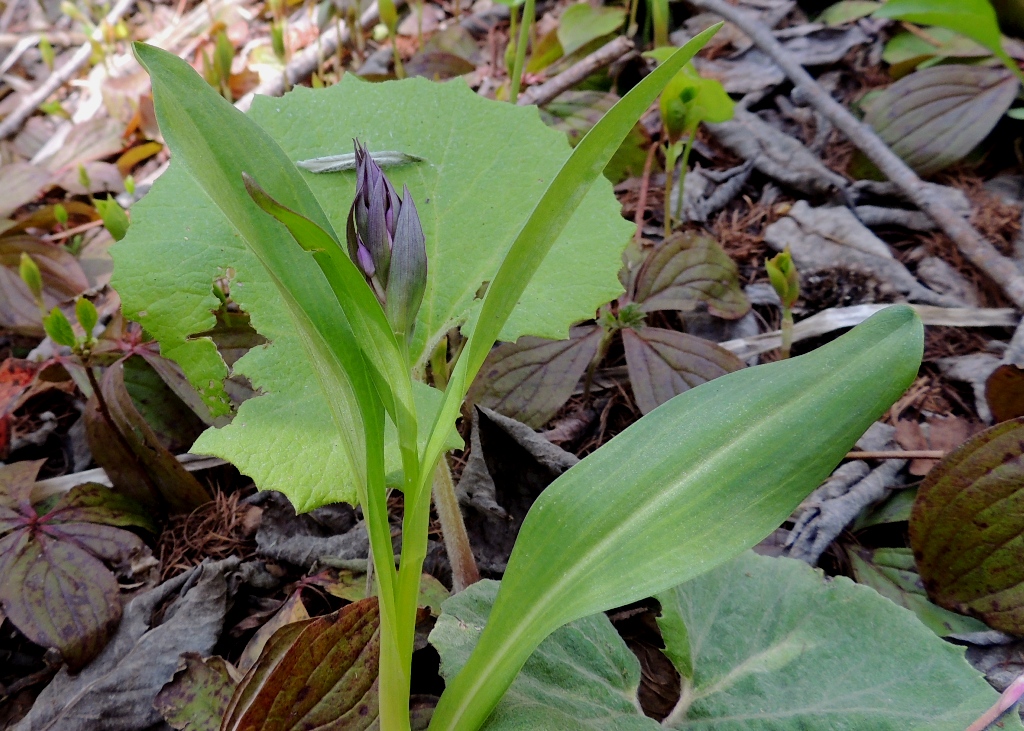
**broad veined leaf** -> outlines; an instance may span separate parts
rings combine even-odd
[[[928,593],[937,604],[958,612],[977,616],[994,628],[1013,633],[1024,633],[1024,565],[1019,559],[1024,535],[1024,418],[1018,418],[997,425],[973,437],[932,469],[919,489],[910,523],[910,538],[918,568]]]
[[[940,636],[989,630],[987,626],[975,619],[961,615],[939,607],[928,600],[921,580],[916,568],[911,550],[904,548],[888,548],[870,549],[855,547],[847,550],[855,578],[860,583],[871,587],[887,598],[915,613],[922,622]]]
[[[637,695],[640,678],[640,664],[604,614],[596,614],[578,620],[557,630],[539,646],[481,729],[485,731],[518,731],[528,729],[546,729],[564,731],[654,731],[662,727],[641,712]],[[466,663],[483,630],[499,587],[499,582],[484,580],[459,593],[443,604],[442,613],[428,639],[441,655],[441,674],[448,680],[454,678]]]
[[[553,340],[524,336],[514,343],[503,343],[490,352],[468,395],[469,401],[492,409],[536,428],[546,423],[568,399],[597,353],[603,334],[603,329],[595,325],[573,328],[567,340]]]
[[[1002,48],[1002,39],[995,11],[988,0],[888,0],[885,4],[874,13],[875,17],[898,19],[918,23],[943,27],[954,31],[974,40],[983,45],[1010,65],[1014,63]]]
[[[731,373],[679,395],[639,421],[554,481],[533,505],[519,533],[491,618],[471,659],[447,689],[434,715],[438,729],[483,722],[536,646],[556,628],[575,619],[648,596],[713,568],[769,535],[828,474],[869,425],[882,414],[916,377],[923,348],[923,326],[910,307],[890,307],[833,342],[803,357]]]
[[[741,288],[736,264],[713,238],[691,232],[684,232],[672,235],[648,256],[636,272],[631,288],[631,295],[644,312],[668,309],[691,311],[704,307],[712,314],[729,319],[740,318],[751,308]]]
[[[125,504],[112,500],[110,513],[104,516],[93,486],[75,487],[44,515],[39,515],[29,499],[37,471],[42,464],[42,460],[0,467],[0,577],[0,607],[13,624],[37,645],[57,648],[73,672],[77,671],[99,653],[118,624],[121,614],[118,582],[104,563],[121,565],[142,548],[142,542],[133,532],[87,520],[101,518],[110,523],[131,524],[122,510]]]
[[[179,667],[171,681],[162,688],[154,700],[154,705],[171,727],[180,731],[219,731],[223,717],[238,680],[237,672],[229,663],[219,656],[203,658],[196,652],[182,653]]]
[[[892,149],[921,175],[933,173],[964,157],[987,136],[1014,100],[1020,85],[1018,78],[1003,68],[949,64],[921,70],[907,76],[890,86],[871,102],[865,120]]]
[[[711,731],[798,731],[802,729],[830,729],[834,731],[961,731],[996,700],[997,694],[965,660],[964,649],[945,643],[903,608],[842,576],[825,583],[821,572],[796,559],[762,557],[748,551],[731,562],[657,596],[663,611],[659,620],[668,655],[682,675],[682,698],[662,727]],[[1014,713],[1006,721],[1009,728],[1022,728]]]
[[[636,402],[642,413],[647,414],[673,397],[701,384],[744,367],[744,363],[732,353],[705,339],[677,331],[645,326],[637,329],[627,328],[622,330],[622,334],[630,382]]]
[[[429,283],[416,328],[413,356],[421,361],[444,332],[467,321],[479,306],[478,289],[492,279],[507,248],[570,150],[562,134],[543,126],[535,109],[517,108],[478,97],[459,80],[445,85],[419,80],[370,85],[353,78],[323,91],[297,90],[280,99],[256,101],[250,114],[295,161],[348,151],[354,136],[376,149],[396,150],[421,157],[426,161],[389,169],[389,176],[398,188],[407,183],[415,198],[427,239]],[[235,366],[265,394],[244,404],[232,426],[204,434],[195,449],[228,458],[262,487],[283,490],[305,510],[328,501],[354,498],[351,490],[339,490],[336,476],[351,473],[333,430],[311,366],[284,306],[265,272],[215,207],[175,164],[133,210],[133,228],[114,249],[116,285],[127,307],[161,343],[162,353],[178,362],[207,400],[215,403],[226,370],[210,340],[193,336],[213,328],[218,302],[211,292],[212,280],[229,272],[233,276],[232,295],[270,345],[254,349]],[[632,225],[622,220],[610,184],[599,180],[548,255],[501,335],[511,341],[525,334],[555,338],[565,337],[571,324],[591,316],[596,307],[622,291],[615,275]],[[342,230],[354,192],[354,172],[303,175],[336,230]],[[309,281],[315,297],[334,299],[321,275],[316,271]]]
[[[348,731],[361,731],[374,725],[377,720],[379,641],[379,619],[376,597],[351,604],[332,614],[287,625],[274,634],[257,663],[247,673],[235,691],[221,727],[225,731],[314,731],[318,729],[344,729]]]

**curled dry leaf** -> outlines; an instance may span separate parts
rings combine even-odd
[[[892,149],[920,174],[925,175],[936,172],[964,157],[986,137],[1013,102],[1019,88],[1020,81],[1005,68],[948,64],[922,70],[905,77],[889,87],[871,102],[865,120]]]
[[[713,238],[691,232],[675,233],[648,256],[636,273],[631,289],[633,298],[644,312],[669,309],[692,311],[704,306],[711,314],[728,319],[738,319],[749,311],[750,306],[741,288],[736,264]]]
[[[732,353],[711,342],[689,334],[655,327],[643,327],[639,329],[626,328],[622,332],[628,371],[636,402],[642,413],[646,414],[675,396],[701,384],[744,367],[743,362]]]
[[[597,353],[604,331],[598,326],[573,327],[568,340],[551,340],[529,336],[522,337],[514,343],[504,343],[495,348],[489,355],[468,395],[469,401],[496,411],[536,428],[550,420],[569,397]]]
[[[1024,436],[1024,418],[1018,418],[995,426],[977,435],[947,457],[929,473],[919,490],[910,521],[910,538],[919,570],[929,595],[939,605],[960,613],[977,616],[995,629],[1018,634],[1024,633],[1024,566],[1019,557],[1021,543],[1024,539]]]
[[[125,370],[123,361],[119,361],[109,367],[104,375],[101,387],[106,406],[113,424],[109,423],[98,406],[95,396],[91,399],[85,415],[87,436],[92,453],[97,462],[107,473],[116,489],[131,498],[152,509],[176,512],[188,512],[211,499],[206,490],[161,443],[156,434],[139,413],[125,385]]]
[[[374,725],[377,718],[379,643],[379,617],[376,597],[351,604],[332,614],[286,625],[273,635],[257,662],[245,676],[232,697],[221,728],[225,731],[312,731],[318,730],[361,731]]]
[[[30,640],[45,647],[56,647],[72,670],[80,669],[101,651],[121,617],[118,583],[106,564],[123,565],[143,547],[142,541],[132,533],[112,526],[138,524],[142,519],[123,498],[116,495],[107,510],[101,486],[85,485],[72,489],[47,512],[40,516],[30,502],[31,489],[43,460],[4,466],[0,473],[0,601],[4,613]]]

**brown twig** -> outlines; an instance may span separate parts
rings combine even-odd
[[[433,482],[433,494],[434,504],[441,526],[445,547],[452,569],[453,591],[458,592],[479,581],[481,577],[469,540],[454,488],[451,471],[445,457],[441,458],[436,469]]]
[[[612,63],[633,50],[634,46],[633,42],[624,36],[619,36],[544,83],[530,88],[518,97],[517,105],[543,105],[555,99],[558,95],[579,83],[600,69]]]
[[[653,162],[658,146],[652,142],[649,147],[643,171],[634,222],[636,226],[635,241],[639,242],[642,238],[642,232],[647,206],[647,202],[650,186],[650,181]]]
[[[895,450],[893,451],[852,451],[847,453],[844,459],[853,460],[858,460],[873,459],[878,460],[901,459],[905,460],[910,459],[940,459],[944,458],[947,452],[943,450]]]
[[[943,203],[938,194],[916,175],[911,168],[882,142],[869,126],[862,123],[820,86],[795,58],[781,46],[770,30],[761,23],[723,0],[692,0],[692,5],[721,16],[739,28],[765,53],[776,63],[813,106],[852,142],[890,180],[897,185],[908,199],[931,217],[972,263],[988,275],[1018,307],[1024,307],[1024,278],[1011,260],[1001,255],[993,245],[982,237],[971,224]]]

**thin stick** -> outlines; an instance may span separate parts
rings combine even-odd
[[[638,242],[642,239],[642,231],[647,205],[651,174],[654,157],[658,147],[657,143],[651,142],[648,151],[645,162],[634,220],[636,227],[634,239]]]
[[[945,457],[947,452],[943,450],[896,450],[892,451],[854,451],[848,452],[844,459],[856,460],[871,459],[881,460],[900,459],[941,459]]]
[[[33,46],[44,38],[54,46],[60,46],[64,47],[82,44],[88,42],[88,35],[79,32],[47,31],[45,32],[15,33],[0,33],[0,47],[12,47],[28,39],[32,39]]]
[[[1015,679],[1003,692],[997,702],[972,724],[965,731],[985,731],[1005,713],[1016,705],[1024,694],[1024,674]]]
[[[723,0],[692,0],[692,4],[701,9],[717,14],[735,25],[778,65],[812,105],[840,130],[890,180],[898,186],[907,198],[932,218],[968,259],[991,278],[1018,307],[1024,307],[1024,278],[1011,260],[1001,255],[970,223],[955,212],[894,153],[878,137],[871,128],[858,120],[819,85],[791,54],[784,49],[767,27]]]
[[[451,472],[446,459],[442,457],[435,471],[433,483],[433,493],[434,505],[441,524],[446,551],[452,568],[453,592],[457,593],[480,580],[480,573],[472,550],[454,489]]]
[[[91,57],[93,50],[92,42],[85,42],[64,65],[54,71],[37,89],[26,96],[16,110],[0,123],[0,139],[5,139],[18,131],[26,119],[54,92],[78,73]],[[105,17],[104,22],[111,26],[116,25],[134,4],[134,0],[118,0],[117,4]],[[93,39],[100,42],[103,38],[102,23],[92,34]]]
[[[571,88],[602,68],[609,65],[634,49],[634,42],[621,35],[542,84],[531,87],[520,95],[516,103],[520,105],[542,105],[551,101],[563,92]]]

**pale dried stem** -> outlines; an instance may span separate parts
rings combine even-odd
[[[551,101],[563,92],[568,90],[602,68],[609,65],[634,49],[634,43],[624,36],[620,36],[601,47],[564,71],[541,84],[530,88],[521,94],[517,100],[517,105],[542,105]]]
[[[479,570],[474,557],[456,495],[450,469],[446,459],[442,457],[438,462],[433,481],[433,496],[435,509],[440,521],[446,550],[452,570],[453,592],[459,592],[480,580]]]

